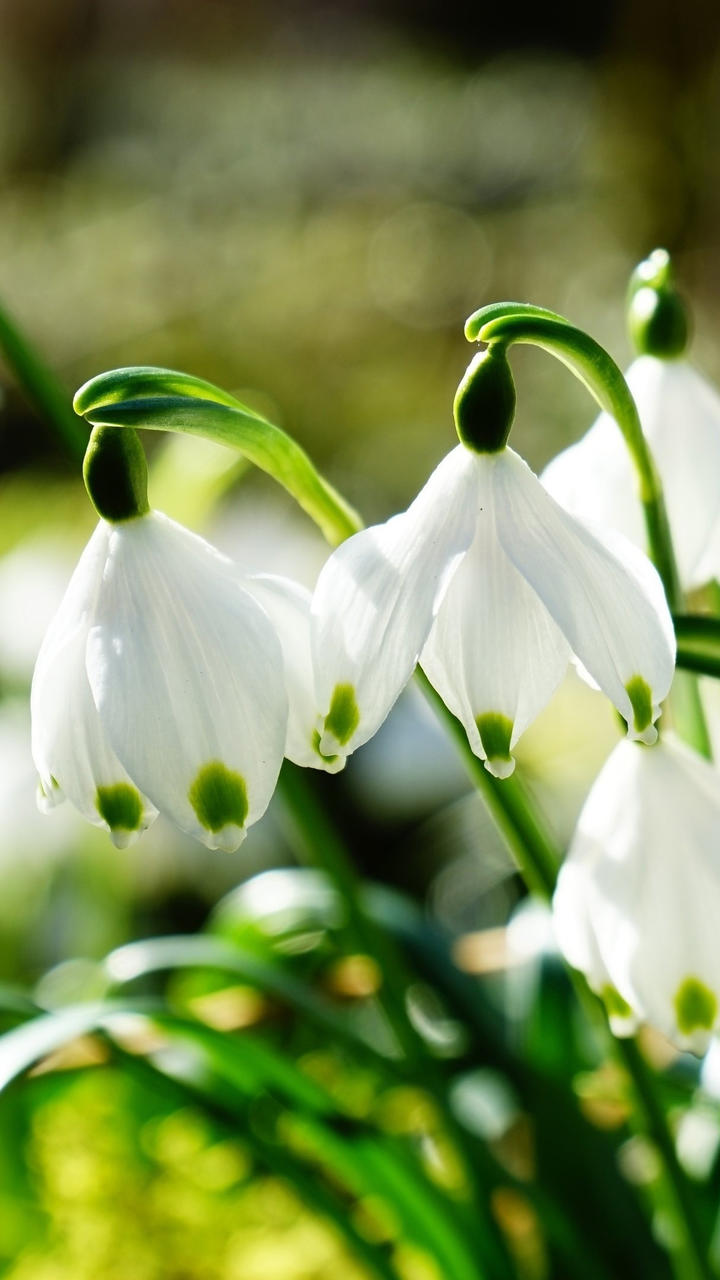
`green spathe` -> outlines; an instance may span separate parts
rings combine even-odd
[[[110,427],[95,427],[92,432],[84,460],[83,473],[87,491],[99,516],[113,524],[147,514],[149,510],[147,491],[147,465],[143,448],[135,430]]]
[[[681,983],[674,997],[674,1002],[678,1028],[683,1035],[690,1035],[696,1031],[710,1031],[713,1027],[717,1013],[718,1004],[716,995],[697,977],[688,976]]]
[[[215,834],[227,826],[244,827],[248,812],[247,786],[242,775],[229,769],[220,761],[215,760],[202,767],[198,773],[188,792],[188,798],[201,826]]]
[[[335,686],[332,697],[329,711],[325,719],[324,732],[331,734],[340,745],[345,745],[353,735],[359,723],[360,715],[356,699],[354,685],[347,683],[340,683]]]
[[[143,802],[137,789],[127,782],[97,787],[96,796],[96,807],[100,815],[107,823],[111,832],[133,832],[138,830],[141,824],[143,815]]]
[[[457,433],[461,442],[473,451],[481,453],[496,453],[505,447],[514,417],[516,401],[515,388],[504,344],[495,342],[477,354],[470,363],[456,392],[453,409]]]

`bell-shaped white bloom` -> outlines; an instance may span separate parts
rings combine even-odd
[[[117,844],[129,843],[161,810],[182,829],[213,848],[234,849],[267,807],[277,779],[285,743],[287,708],[280,643],[265,612],[241,585],[233,564],[200,538],[160,514],[150,511],[131,519],[99,523],[79,563],[39,654],[32,689],[33,752],[47,803],[66,795],[88,820],[109,830]]]
[[[573,653],[626,719],[630,736],[652,743],[657,735],[653,725],[672,680],[675,646],[671,621],[659,577],[647,558],[621,536],[592,530],[563,510],[548,494],[524,462],[509,448],[481,454],[460,445],[442,461],[408,511],[350,538],[329,559],[321,573],[313,601],[313,652],[318,702],[318,752],[335,767],[377,730],[409,677],[418,658],[446,703],[464,724],[472,748],[494,774],[505,776],[513,769],[512,746],[549,699]]]
[[[583,972],[594,990],[604,998],[615,1034],[632,1034],[640,1023],[648,1022],[681,1047],[704,1053],[711,1034],[720,1028],[720,953],[717,922],[720,917],[720,778],[713,766],[668,734],[650,751],[626,740],[615,747],[589,793],[558,880],[553,906],[556,937],[569,964]]]
[[[667,360],[644,354],[633,362],[626,374],[652,454],[660,472],[681,581],[688,590],[720,575],[720,536],[713,539],[715,546],[710,548],[711,537],[720,521],[720,396],[708,382],[683,359]],[[641,547],[646,547],[645,527],[635,472],[625,443],[613,418],[603,412],[582,439],[559,454],[545,469],[540,478],[550,493],[568,510],[579,516],[617,529]]]

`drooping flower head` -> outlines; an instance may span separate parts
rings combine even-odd
[[[639,354],[625,374],[638,409],[642,427],[660,471],[681,581],[687,590],[702,585],[720,573],[720,394],[686,359],[687,321],[681,300],[672,284],[668,254],[658,249],[637,270],[631,292],[630,329]],[[553,459],[540,476],[545,488],[568,510],[582,518],[595,520],[619,531],[644,549],[646,534],[636,480],[625,444],[611,415],[602,413],[584,436]]]
[[[655,721],[672,679],[676,643],[661,581],[648,559],[623,537],[580,522],[553,500],[507,441],[514,408],[514,388],[503,345],[492,344],[474,358],[456,395],[455,418],[461,443],[443,459],[407,511],[351,537],[332,554],[321,572],[313,600],[313,649],[318,710],[316,763],[334,770],[379,728],[419,660],[434,687],[464,726],[473,750],[496,776],[507,776],[514,767],[512,752],[519,737],[550,698],[573,654],[626,720],[630,736],[649,743],[656,739]]]
[[[161,812],[211,848],[234,849],[267,807],[275,785],[285,746],[287,704],[280,642],[264,610],[242,586],[232,563],[204,541],[148,506],[145,456],[134,431],[96,427],[85,460],[85,482],[101,519],[81,558],[39,654],[32,686],[33,750],[46,806],[66,796],[90,822],[107,829],[117,845],[127,844]]]
[[[568,963],[584,973],[593,989],[605,999],[612,1028],[618,1035],[632,1035],[642,1022],[654,1026],[680,1047],[703,1053],[711,1036],[720,1026],[720,949],[717,944],[717,923],[720,912],[720,778],[715,768],[668,733],[651,751],[625,739],[614,749],[590,790],[559,877],[553,905],[556,937]]]

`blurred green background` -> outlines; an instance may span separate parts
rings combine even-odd
[[[458,0],[235,3],[230,0],[0,0],[0,299],[69,391],[99,371],[126,363],[175,366],[233,389],[292,433],[369,520],[404,506],[452,441],[451,399],[470,355],[461,328],[468,312],[499,298],[530,300],[559,311],[592,332],[625,365],[631,357],[623,325],[624,290],[632,265],[659,243],[670,249],[696,318],[695,360],[720,380],[720,14],[712,0],[540,5],[533,16]],[[207,853],[158,823],[136,848],[122,855],[70,814],[36,815],[28,736],[28,691],[34,653],[93,520],[74,462],[7,373],[0,410],[0,979],[23,985],[38,981],[50,1005],[93,991],[93,959],[143,934],[192,931],[234,883],[297,860],[297,848],[279,802],[234,857]],[[1,1258],[11,1280],[324,1278],[338,1271],[338,1242],[281,1182],[254,1172],[247,1153],[189,1113],[111,1071],[40,1082],[26,1102],[2,1113],[16,1154],[0,1155]],[[502,843],[427,711],[410,694],[341,778],[317,781],[364,871],[410,892],[454,936],[503,927],[520,894]],[[152,441],[155,502],[209,536],[247,567],[292,573],[310,584],[326,552],[312,529],[262,477],[232,479],[232,460],[218,451]],[[572,679],[524,741],[520,757],[542,802],[565,837],[590,779],[614,738],[612,716]],[[514,444],[536,468],[588,426],[594,411],[582,387],[536,351],[515,354],[519,402]],[[407,1256],[407,1280],[427,1280],[422,1261]]]

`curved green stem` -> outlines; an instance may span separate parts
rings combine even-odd
[[[682,596],[659,475],[642,430],[636,406],[620,369],[603,347],[583,331],[551,312],[523,304],[504,303],[483,308],[472,315],[465,324],[467,340],[508,345],[519,342],[539,346],[565,364],[586,387],[599,405],[615,419],[623,435],[638,477],[639,496],[643,506],[650,554],[661,576],[671,609],[677,609]]]
[[[603,347],[587,334],[553,312],[525,303],[501,303],[484,307],[469,317],[464,330],[468,340],[508,346],[516,342],[538,346],[561,361],[587,388],[600,407],[614,418],[623,436],[637,475],[639,497],[643,507],[649,553],[661,577],[670,609],[681,613],[684,603],[666,510],[661,481],[641,425],[636,406],[620,369]],[[697,683],[693,678],[682,675],[674,683],[672,697],[674,719],[679,734],[703,756],[711,757],[711,745]]]
[[[138,367],[114,370],[94,378],[79,389],[74,400],[74,409],[94,426],[125,427],[171,431],[199,436],[237,449],[255,465],[269,474],[288,491],[315,522],[331,545],[335,545],[363,526],[358,514],[319,473],[304,450],[286,433],[214,385],[172,370]]]

